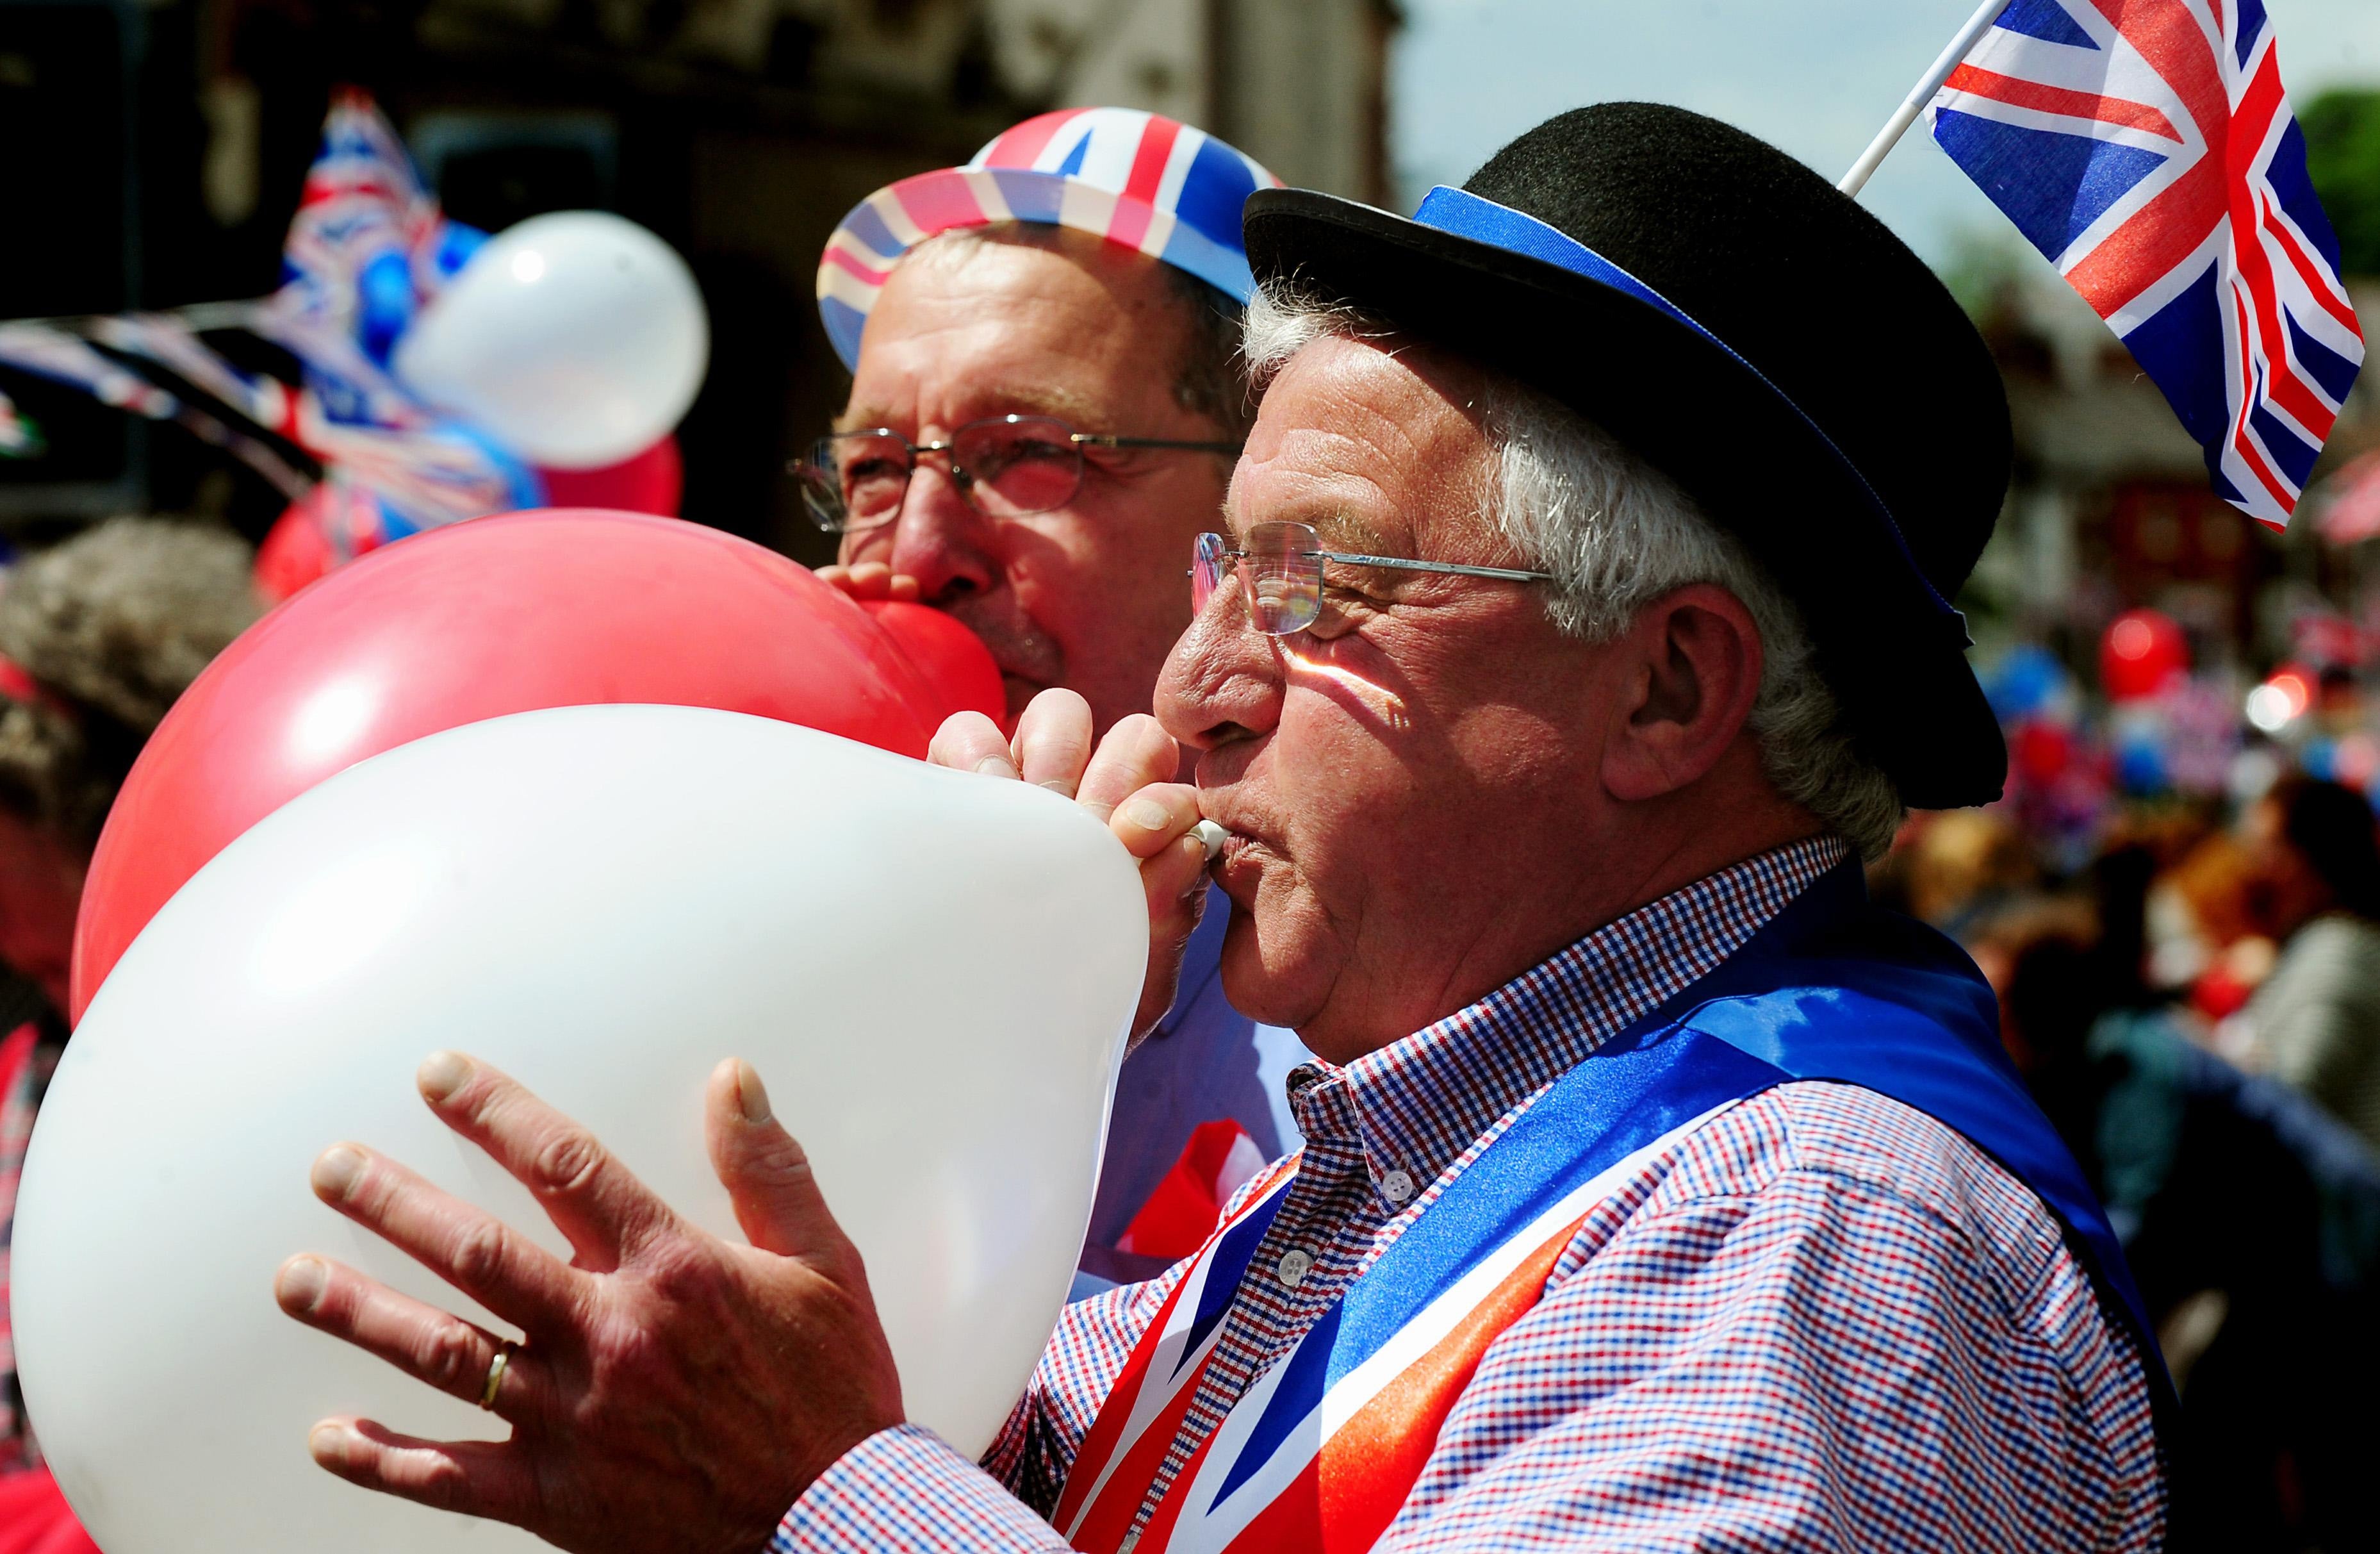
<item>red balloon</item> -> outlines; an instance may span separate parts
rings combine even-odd
[[[255,584],[268,601],[278,602],[331,572],[336,564],[330,546],[307,501],[289,505],[261,542],[252,567]]]
[[[578,470],[538,468],[549,505],[557,508],[592,507],[677,517],[683,492],[683,462],[674,435],[668,435],[640,454],[612,466]]]
[[[2075,753],[2071,735],[2058,724],[2039,720],[2028,720],[2014,731],[2010,743],[2011,763],[2023,777],[2037,784],[2046,784],[2063,774],[2072,762]]]
[[[230,841],[289,799],[346,766],[416,738],[471,722],[552,706],[630,702],[703,706],[776,718],[920,757],[943,716],[971,707],[1002,720],[1005,702],[990,652],[947,616],[885,628],[842,593],[788,559],[738,538],[679,520],[582,510],[483,517],[407,539],[341,569],[280,607],[230,646],[170,710],[133,768],[97,844],[77,927],[70,1014],[78,1018],[126,947],[170,895]]]
[[[80,1525],[47,1468],[18,1470],[0,1475],[0,1554],[101,1554]]]
[[[2104,690],[2111,701],[2129,701],[2155,696],[2189,670],[2189,648],[2180,625],[2158,610],[2138,609],[2123,613],[2111,623],[2103,637],[2100,654],[2101,683]]]
[[[945,705],[954,710],[981,710],[1005,726],[1005,687],[997,664],[975,633],[945,613],[913,601],[869,601],[859,606],[899,643],[909,660],[941,693]]]

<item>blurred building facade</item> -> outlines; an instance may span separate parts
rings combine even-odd
[[[279,249],[333,87],[351,83],[373,92],[401,129],[452,216],[491,229],[552,209],[610,208],[653,229],[686,255],[703,286],[713,322],[711,373],[680,435],[687,468],[686,515],[817,560],[825,552],[781,474],[784,459],[840,407],[846,380],[814,320],[813,271],[825,238],[848,207],[887,181],[964,159],[1005,125],[1047,107],[1090,103],[1147,107],[1199,124],[1236,143],[1293,182],[1388,203],[1385,97],[1392,0],[0,0],[0,131],[37,172],[12,197],[12,213],[38,240],[0,245],[0,319],[257,297],[276,284]],[[57,516],[137,505],[223,507],[252,532],[277,512],[278,495],[178,434],[45,402],[55,446],[48,468],[0,464],[0,521],[42,511],[45,480]]]

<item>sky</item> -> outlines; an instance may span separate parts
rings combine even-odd
[[[1407,18],[1392,69],[1392,152],[1408,205],[1433,183],[1459,184],[1506,140],[1560,110],[1598,101],[1631,98],[1668,102],[1721,117],[1768,139],[1836,180],[1850,166],[1975,7],[1974,0],[1403,0]],[[1869,183],[1864,201],[1930,261],[1941,266],[1975,240],[2004,244],[2014,237],[2001,216],[1926,138],[1921,121]],[[2297,102],[2337,85],[2380,86],[2380,0],[2265,0],[2277,32],[2284,83]]]

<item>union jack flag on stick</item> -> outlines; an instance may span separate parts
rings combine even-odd
[[[2284,92],[2265,0],[2015,0],[1985,6],[1920,91],[1936,140],[2116,332],[2203,448],[2216,492],[2273,528],[2287,524],[2363,360],[2363,340],[2340,275],[2339,246],[2308,176],[2304,141]],[[1854,191],[1898,131],[1890,128],[1845,184]]]

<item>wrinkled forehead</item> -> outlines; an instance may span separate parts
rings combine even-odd
[[[1050,414],[1089,430],[1117,430],[1111,423],[1142,412],[1152,389],[1170,394],[1168,371],[1179,355],[1181,324],[1160,266],[1142,254],[1062,230],[1013,223],[1005,227],[939,236],[911,253],[886,282],[862,338],[852,393],[836,429],[885,425],[906,431],[921,414],[943,422],[1006,413]]]
[[[1449,525],[1478,522],[1488,491],[1492,450],[1480,410],[1483,380],[1475,369],[1440,351],[1393,336],[1370,340],[1327,336],[1305,344],[1273,375],[1232,484],[1225,513],[1236,534],[1254,523],[1286,520],[1314,525],[1326,548],[1387,554],[1417,554]]]

